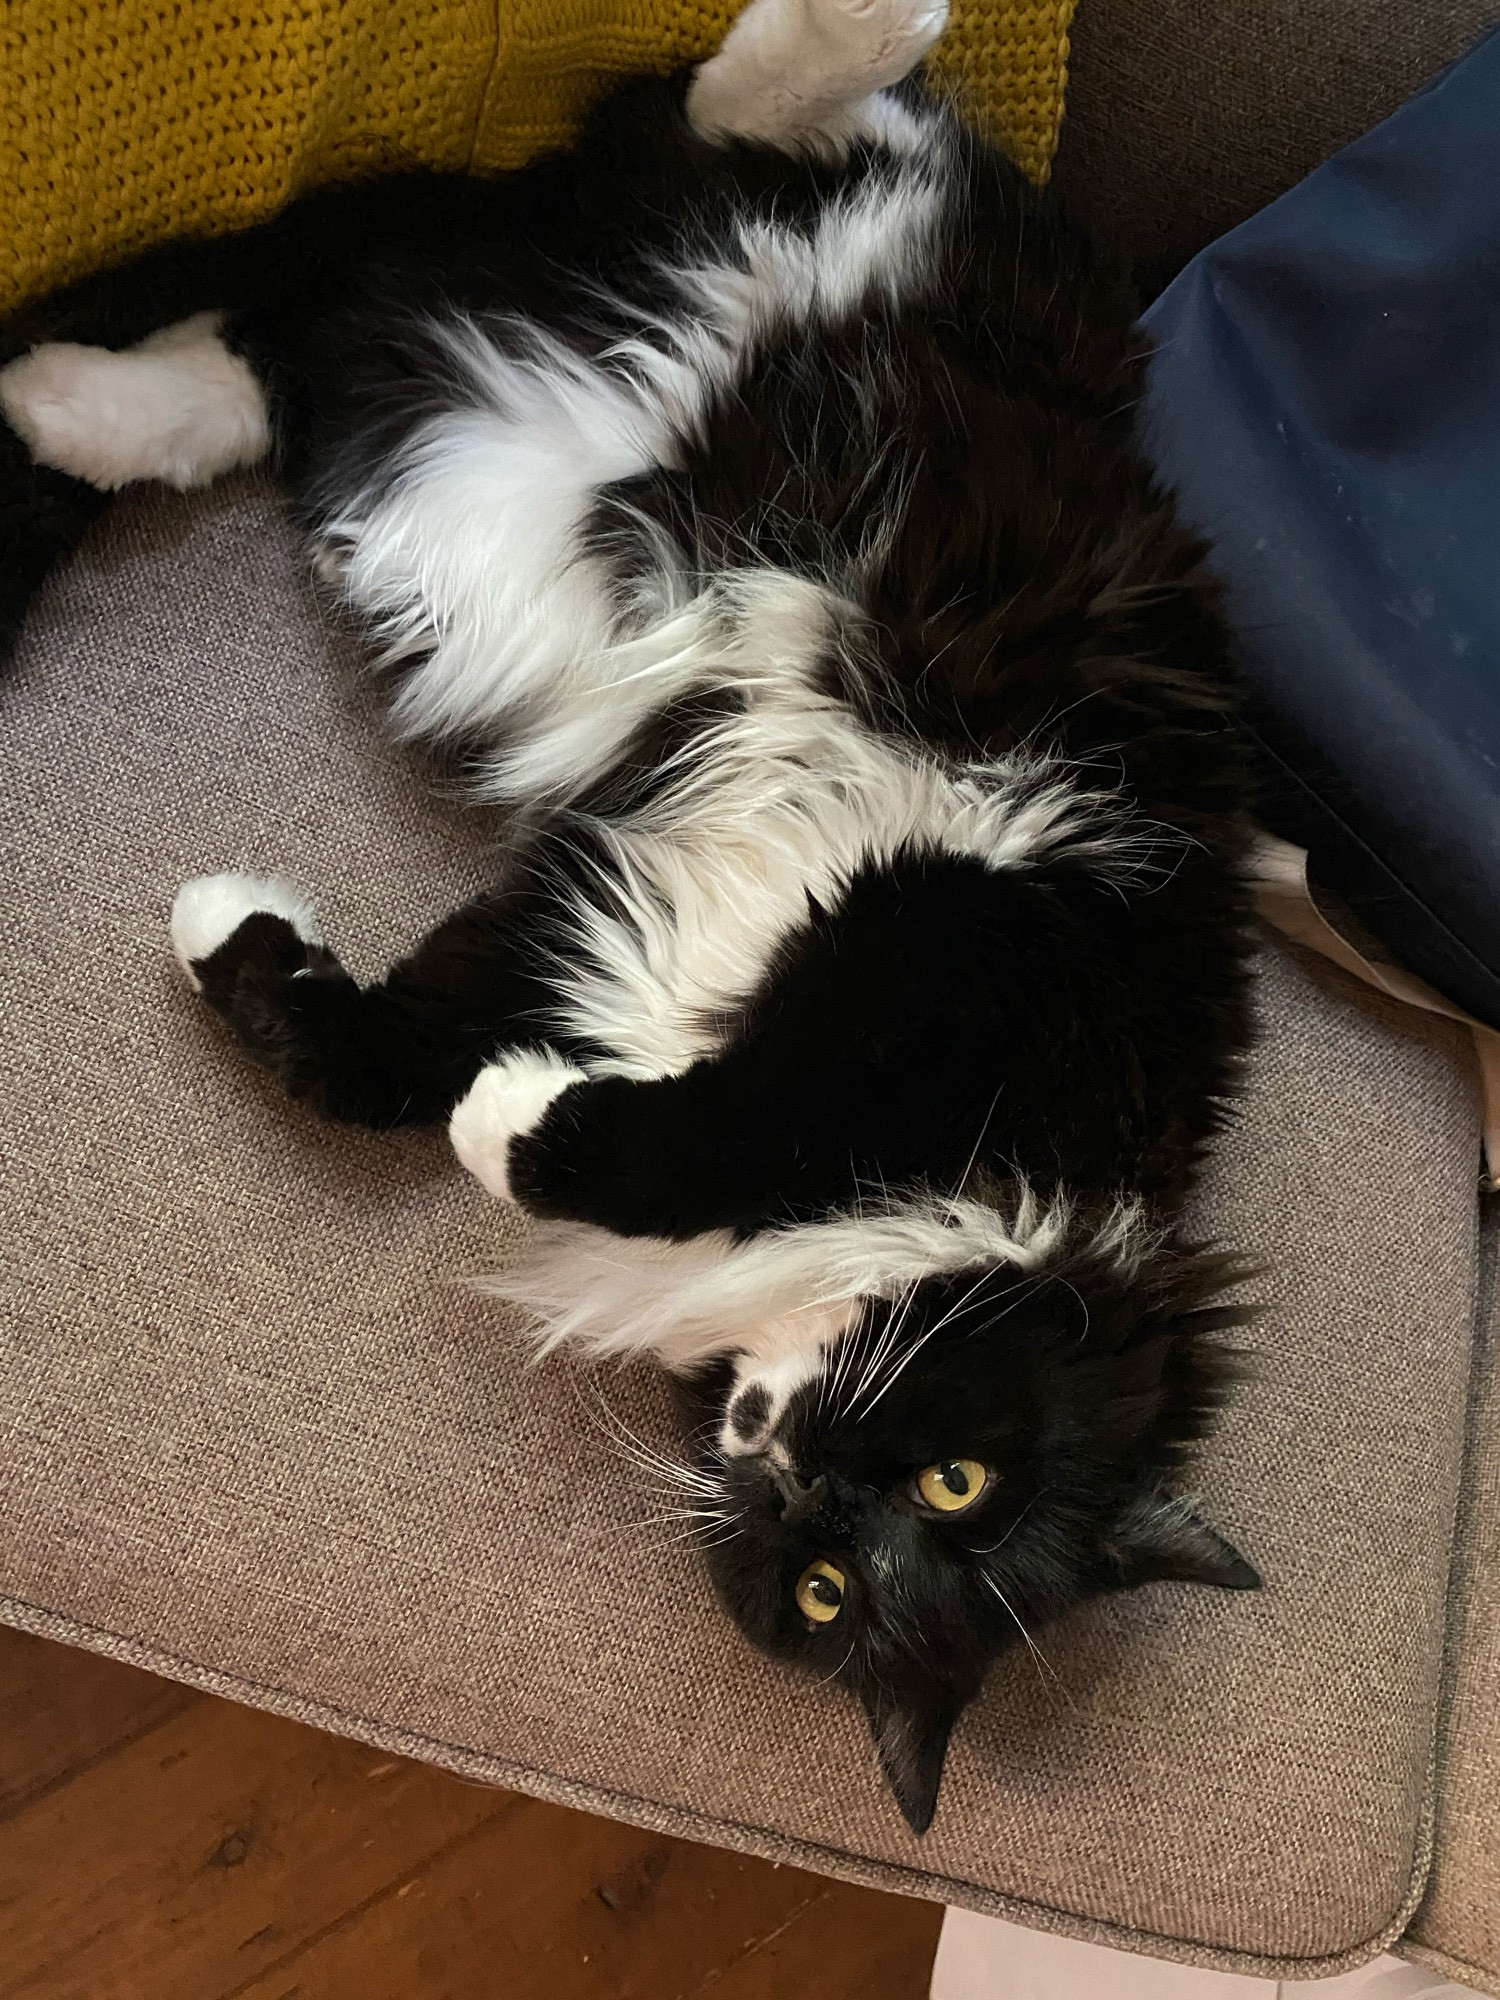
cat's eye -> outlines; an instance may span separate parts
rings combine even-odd
[[[842,1572],[829,1562],[820,1559],[808,1566],[797,1582],[795,1596],[799,1609],[811,1620],[820,1624],[829,1623],[839,1615],[844,1600],[845,1578]]]
[[[915,1483],[917,1495],[925,1505],[938,1512],[953,1513],[970,1508],[980,1497],[988,1482],[988,1473],[983,1465],[971,1459],[957,1457],[928,1467],[918,1474]]]

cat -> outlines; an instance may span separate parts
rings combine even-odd
[[[170,928],[185,974],[253,1057],[324,1116],[374,1126],[446,1121],[458,1158],[493,1195],[536,1218],[529,1253],[493,1285],[538,1316],[544,1343],[656,1356],[688,1386],[698,1444],[674,1474],[728,1611],[757,1645],[847,1686],[864,1705],[896,1802],[916,1833],[932,1820],[949,1733],[995,1655],[1089,1596],[1161,1578],[1253,1589],[1257,1572],[1182,1491],[1192,1453],[1232,1385],[1230,1259],[1182,1237],[1180,1214],[1247,1047],[1247,769],[1228,637],[1201,543],[1185,530],[1131,441],[1144,357],[1126,280],[921,78],[944,0],[755,0],[697,69],[615,88],[570,148],[490,181],[412,172],[318,192],[237,236],[169,245],[44,301],[11,324],[0,383],[6,629],[111,489],[144,478],[189,488],[269,455],[287,484],[316,576],[364,626],[391,681],[394,728],[464,759],[477,798],[517,815],[514,868],[372,987],[346,975],[303,892],[276,878],[206,876],[180,889]]]

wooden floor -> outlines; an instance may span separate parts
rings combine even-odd
[[[0,1629],[0,1996],[52,2000],[689,2000],[920,2000],[924,1997],[941,1914],[937,1908],[672,1840],[478,1786],[71,1651]]]

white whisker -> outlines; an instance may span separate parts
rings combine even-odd
[[[1048,1685],[1044,1676],[1049,1674],[1056,1690],[1071,1709],[1075,1706],[1056,1670],[1039,1647],[1012,1604],[996,1581],[981,1570],[981,1579],[997,1598],[1012,1619],[1031,1654],[1043,1686]]]

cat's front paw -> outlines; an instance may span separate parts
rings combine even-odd
[[[194,990],[203,992],[211,961],[221,954],[248,919],[266,916],[289,928],[297,945],[319,947],[321,939],[313,904],[306,895],[285,879],[230,872],[191,879],[180,888],[171,912],[170,933],[173,950]]]
[[[521,1049],[486,1066],[451,1115],[449,1137],[460,1162],[492,1194],[508,1203],[517,1200],[511,1181],[511,1143],[536,1129],[554,1101],[569,1088],[586,1080],[582,1070],[549,1051]]]

